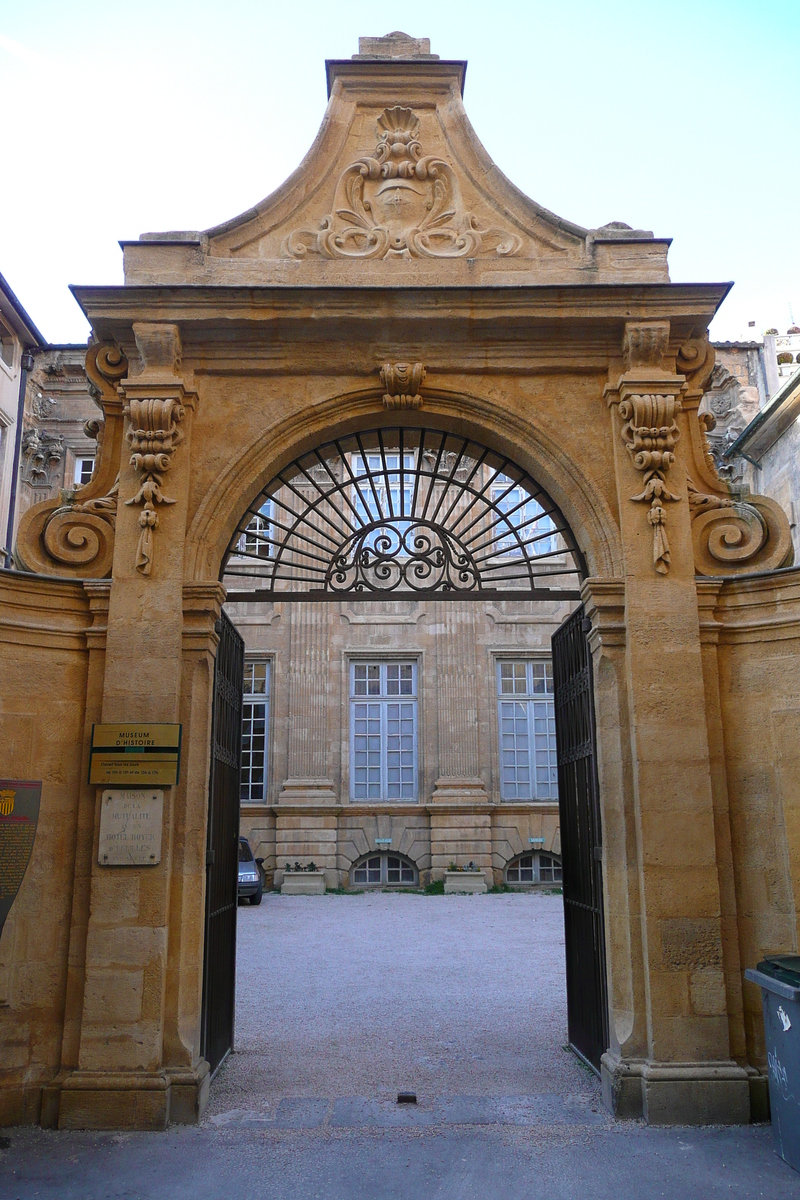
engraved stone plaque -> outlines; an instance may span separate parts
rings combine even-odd
[[[139,866],[158,865],[161,855],[163,804],[163,789],[109,789],[102,792],[98,863],[104,866],[128,865]]]

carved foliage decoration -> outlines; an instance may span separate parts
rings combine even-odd
[[[284,253],[298,259],[314,253],[324,258],[382,259],[396,254],[418,258],[468,258],[484,254],[515,255],[521,247],[521,238],[506,229],[482,228],[477,218],[464,208],[456,175],[446,160],[422,153],[419,117],[409,108],[397,106],[385,109],[377,121],[377,142],[374,154],[355,161],[344,170],[336,186],[332,211],[322,219],[317,230],[297,229],[284,241]]]
[[[381,382],[385,390],[383,397],[383,404],[386,409],[420,409],[423,404],[421,389],[427,371],[422,363],[401,363],[388,363],[381,367],[380,374]]]
[[[26,569],[44,574],[64,575],[79,578],[102,578],[110,574],[112,567],[118,483],[118,459],[121,442],[122,410],[116,386],[127,375],[128,363],[123,351],[112,344],[95,344],[87,352],[86,371],[93,397],[103,411],[104,421],[92,420],[92,432],[98,443],[95,470],[89,483],[54,500],[33,507],[24,514],[20,523],[16,551],[19,562]]]
[[[666,529],[667,515],[665,504],[680,499],[666,485],[667,473],[675,460],[674,449],[680,434],[675,417],[681,410],[680,398],[674,395],[656,394],[630,394],[620,401],[619,410],[623,422],[622,437],[636,469],[643,473],[645,486],[641,492],[631,497],[632,501],[648,503],[648,520],[653,530],[653,561],[656,570],[663,575],[668,571],[670,563],[670,548]]]
[[[174,397],[130,399],[124,410],[130,421],[130,427],[126,435],[133,452],[130,461],[135,470],[142,473],[142,480],[138,491],[125,505],[143,506],[139,518],[140,532],[135,561],[136,569],[145,576],[151,575],[153,559],[154,535],[159,520],[156,505],[170,505],[176,502],[162,491],[163,475],[170,469],[172,456],[183,435],[178,425],[185,414],[184,406]]]

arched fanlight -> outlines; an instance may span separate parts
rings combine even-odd
[[[226,553],[222,572],[229,585],[234,578],[257,580],[260,595],[333,599],[349,593],[368,598],[518,598],[544,592],[577,598],[577,586],[585,574],[582,557],[562,513],[546,493],[513,461],[470,439],[440,431],[409,428],[387,428],[341,437],[305,454],[276,475],[244,515]]]

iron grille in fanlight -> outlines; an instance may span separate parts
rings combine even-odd
[[[256,582],[259,597],[334,599],[350,592],[365,598],[529,598],[533,595],[576,599],[585,572],[582,558],[564,518],[550,497],[513,461],[467,438],[422,428],[387,428],[341,437],[303,455],[279,473],[247,509],[228,548],[222,571],[230,590],[238,578]]]

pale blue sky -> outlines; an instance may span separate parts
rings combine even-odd
[[[517,186],[549,209],[589,227],[617,219],[675,238],[670,254],[672,279],[737,283],[712,329],[716,338],[753,336],[769,326],[800,322],[800,134],[797,117],[800,3],[796,0],[563,1],[474,0],[388,3],[250,0],[23,0],[0,0],[0,104],[7,118],[0,207],[0,268],[48,339],[83,340],[88,329],[66,285],[122,282],[119,241],[147,230],[204,228],[233,216],[269,194],[301,160],[316,133],[326,103],[324,59],[354,54],[359,35],[380,35],[397,28],[431,39],[434,53],[469,60],[465,96],[468,114],[489,153]]]

